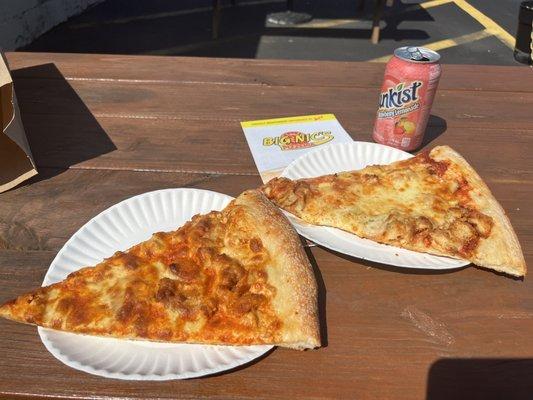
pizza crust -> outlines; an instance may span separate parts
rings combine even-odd
[[[273,303],[276,313],[285,322],[282,331],[282,346],[299,349],[320,347],[320,339],[317,306],[317,285],[312,268],[304,251],[298,235],[290,223],[278,207],[274,206],[259,190],[248,190],[235,200],[235,204],[248,206],[248,212],[253,215],[257,223],[255,227],[262,239],[264,245],[272,256],[275,265],[270,266],[267,270],[269,282],[276,287],[277,293]]]
[[[516,276],[525,276],[527,268],[518,239],[505,212],[483,180],[465,159],[451,148],[447,146],[437,146],[430,153],[430,157],[438,161],[448,160],[458,166],[472,188],[471,197],[480,211],[494,219],[495,225],[489,237],[481,240],[480,244],[471,260],[477,265]]]

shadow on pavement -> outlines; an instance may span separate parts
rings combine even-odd
[[[266,18],[269,13],[286,10],[286,1],[237,1],[237,6],[231,6],[225,1],[221,14],[221,23],[218,40],[212,40],[212,14],[210,1],[198,1],[166,2],[162,1],[146,2],[139,0],[109,0],[92,8],[51,30],[21,50],[30,51],[119,54],[148,54],[256,58],[262,37],[272,41],[282,39],[275,47],[277,52],[284,51],[280,58],[292,58],[289,44],[282,41],[286,37],[340,39],[365,39],[365,46],[369,37],[374,2],[367,0],[363,14],[358,7],[358,1],[341,0],[323,1],[296,1],[296,10],[311,13],[316,20],[358,20],[356,24],[317,28],[301,26],[295,28],[266,26]],[[394,7],[384,14],[381,39],[421,41],[429,39],[430,35],[424,30],[399,26],[402,21],[432,21],[430,14],[422,8],[396,1]],[[309,40],[308,45],[319,55],[321,46]]]

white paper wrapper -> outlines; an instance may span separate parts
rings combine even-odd
[[[284,168],[297,158],[314,149],[327,144],[352,142],[352,138],[342,127],[333,114],[313,115],[240,122],[258,170],[264,183],[280,175]]]

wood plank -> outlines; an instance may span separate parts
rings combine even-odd
[[[192,172],[258,174],[239,124],[235,121],[214,123],[202,120],[194,121],[147,119],[116,118],[52,115],[24,115],[23,121],[37,166],[63,168],[73,166],[83,168],[135,169]]]
[[[377,107],[378,87],[371,90],[361,88],[305,87],[294,88],[283,86],[252,87],[244,85],[181,84],[171,85],[154,83],[71,81],[44,79],[15,79],[15,86],[23,115],[31,114],[42,115],[48,114],[75,115],[90,113],[96,117],[105,116],[140,119],[183,119],[188,120],[207,119],[216,123],[222,121],[238,121],[274,117],[332,112],[339,116],[369,121],[373,120]],[[476,95],[471,92],[438,90],[432,112],[440,118],[431,122],[442,126],[446,121],[447,127],[459,127],[529,129],[530,112],[533,101],[533,93],[485,92],[481,95]]]
[[[35,327],[0,320],[0,371],[0,395],[11,399],[14,395],[77,398],[111,397],[116,398],[317,398],[356,398],[360,399],[393,398],[424,398],[427,392],[439,394],[466,383],[457,376],[450,382],[453,366],[462,365],[461,371],[472,378],[472,384],[459,393],[470,398],[496,398],[504,392],[506,398],[525,398],[532,388],[530,377],[533,367],[531,360],[524,360],[525,351],[531,347],[530,333],[533,328],[533,281],[527,279],[521,282],[472,267],[447,273],[409,272],[344,257],[316,247],[309,255],[319,270],[323,304],[328,310],[322,316],[327,328],[327,346],[314,351],[301,352],[283,349],[277,349],[258,362],[243,369],[213,377],[183,381],[155,382],[133,382],[104,379],[68,368],[52,357],[40,342]],[[53,253],[40,251],[26,252],[0,251],[0,302],[39,285]]]
[[[18,250],[37,250],[58,251],[70,236],[91,218],[112,205],[134,195],[154,190],[172,187],[194,187],[212,190],[235,196],[247,189],[258,187],[261,183],[259,176],[245,175],[219,175],[172,173],[156,173],[113,170],[91,170],[71,169],[64,171],[52,169],[43,169],[40,174],[18,189],[0,194],[0,248]],[[533,248],[533,212],[529,206],[533,185],[504,181],[489,181],[494,193],[507,212],[515,228],[525,250]]]
[[[15,77],[45,78],[57,78],[57,72],[69,79],[109,80],[160,81],[166,84],[177,82],[209,82],[223,85],[232,84],[272,86],[313,86],[377,88],[381,86],[385,65],[381,63],[318,61],[258,60],[210,58],[137,56],[115,55],[40,53],[27,53],[18,52],[6,54]],[[524,66],[509,67],[505,66],[459,65],[444,64],[440,89],[459,90],[533,92],[533,83],[530,77],[530,70]]]
[[[131,169],[211,173],[220,174],[258,174],[238,121],[172,120],[94,117],[90,114],[80,115],[23,115],[23,121],[37,165],[41,167]],[[533,182],[533,161],[529,150],[533,145],[533,130],[444,127],[432,124],[427,131],[427,147],[439,144],[447,144],[457,149],[476,167],[481,175],[489,180],[511,180],[523,182]],[[368,118],[359,119],[348,113],[338,115],[340,121],[355,140],[372,141],[370,133],[373,121]],[[497,147],[499,151],[496,158],[493,149]]]

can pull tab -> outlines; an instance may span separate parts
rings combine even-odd
[[[408,47],[407,50],[410,56],[410,59],[416,61],[429,61],[429,59],[423,55],[423,54],[418,47]]]

